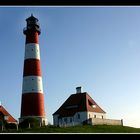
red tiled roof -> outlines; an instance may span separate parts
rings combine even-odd
[[[101,109],[97,104],[88,94],[89,93],[83,92],[85,93],[79,93],[70,95],[69,97],[62,105],[55,113],[52,114],[54,115],[59,114],[60,117],[71,116],[72,116],[77,112],[87,111],[101,113],[107,113]],[[92,105],[96,105],[96,108],[93,108]]]
[[[107,113],[93,100],[87,93],[86,96],[86,103],[87,105],[86,106],[88,111],[100,113]],[[93,105],[97,106],[94,108],[91,106]]]
[[[8,116],[8,120],[5,120],[9,123],[17,123],[17,120],[12,117],[1,104],[0,106],[0,111],[4,116]]]

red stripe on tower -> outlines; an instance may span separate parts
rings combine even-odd
[[[27,27],[25,28],[24,29],[23,33],[24,33],[26,37],[25,50],[24,64],[23,75],[22,95],[21,106],[21,115],[19,121],[20,122],[24,121],[25,119],[30,117],[38,119],[41,124],[47,125],[47,120],[45,115],[44,98],[43,87],[42,80],[42,76],[40,58],[40,52],[39,45],[38,36],[41,33],[40,28],[38,21],[39,20],[32,15],[30,17],[26,19],[27,23]]]
[[[30,31],[26,33],[26,44],[29,43],[38,43],[38,32]],[[32,33],[32,37],[31,35]]]
[[[44,99],[43,94],[39,93],[26,93],[28,94],[23,94],[22,96],[23,100],[22,101],[24,102],[22,102],[24,105],[24,109],[23,107],[21,113],[25,113],[20,115],[24,116],[28,116],[30,113],[30,116],[38,116],[36,115],[40,116],[44,116],[45,114],[44,109],[43,105],[44,107],[43,101],[44,103],[43,97]],[[30,104],[30,108],[29,106]]]
[[[36,59],[27,59],[25,60],[24,61],[24,71],[23,76],[32,76],[30,75],[42,76],[41,71],[41,67],[40,60]]]

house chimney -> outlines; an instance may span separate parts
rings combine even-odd
[[[82,87],[80,86],[81,87],[76,87],[76,93],[82,93]]]

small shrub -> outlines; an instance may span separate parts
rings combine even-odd
[[[34,118],[28,118],[26,119],[19,124],[19,127],[22,128],[29,128],[29,124],[30,126],[30,128],[36,128],[40,127],[40,123],[38,119]]]
[[[7,123],[5,126],[6,129],[16,129],[17,128],[16,124],[12,123]]]

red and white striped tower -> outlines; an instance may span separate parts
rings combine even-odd
[[[21,122],[25,119],[30,117],[35,118],[37,118],[43,125],[47,125],[47,121],[45,113],[44,102],[44,97],[42,80],[42,76],[40,58],[40,51],[39,47],[38,34],[39,36],[41,32],[39,24],[38,19],[31,15],[30,17],[26,19],[27,25],[28,26],[24,28],[23,33],[24,33],[26,37],[25,50],[24,64],[23,79],[22,92],[21,111],[21,115],[19,119],[19,122]]]

